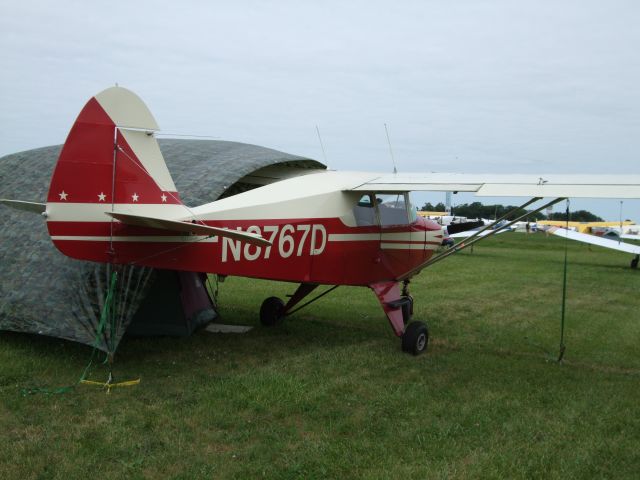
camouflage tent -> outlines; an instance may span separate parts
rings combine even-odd
[[[176,328],[175,317],[179,313],[177,308],[151,309],[145,299],[161,298],[176,305],[185,294],[178,291],[185,283],[184,272],[167,280],[167,274],[142,267],[123,266],[115,267],[70,259],[59,253],[50,241],[43,218],[31,213],[0,207],[0,264],[1,268],[0,295],[0,329],[54,336],[96,346],[103,351],[113,353],[134,317],[136,334],[189,332],[215,316],[214,306],[202,306],[202,294],[194,290],[188,294],[200,298],[201,310],[184,312],[183,317],[191,323],[184,328]],[[226,141],[172,140],[159,140],[161,149],[180,195],[186,205],[199,205],[312,169],[324,169],[324,165],[316,161],[257,146]],[[0,157],[0,198],[42,202],[46,199],[49,183],[61,146],[51,146]],[[160,311],[172,312],[163,318],[146,318]],[[197,277],[203,292],[202,275],[189,274]],[[173,295],[166,295],[166,288],[173,290]],[[153,326],[169,326],[159,330]]]

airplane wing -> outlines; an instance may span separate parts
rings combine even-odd
[[[266,246],[271,245],[271,242],[256,234],[223,228],[213,227],[195,223],[172,220],[113,212],[104,212],[108,215],[128,225],[140,226],[153,228],[176,232],[182,232],[200,235],[226,237],[245,242],[251,244],[261,246]]]
[[[438,191],[471,192],[478,196],[508,196],[581,198],[640,198],[640,175],[531,175],[417,173],[413,174],[386,174],[374,176],[369,180],[346,190],[353,191],[384,192],[423,191]]]
[[[450,238],[467,238],[477,233],[477,230],[468,230],[466,231],[460,232],[449,235]],[[483,237],[494,233],[494,230],[486,230],[481,232],[476,236]],[[495,234],[501,234],[512,230],[508,229],[501,229],[495,232]]]
[[[599,246],[637,255],[640,255],[640,246],[634,245],[627,243],[587,234],[577,232],[558,227],[550,227],[547,231],[555,235],[572,240]]]

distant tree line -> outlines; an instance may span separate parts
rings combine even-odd
[[[516,206],[490,205],[484,205],[479,202],[475,202],[468,204],[461,204],[453,207],[453,215],[471,218],[484,218],[491,219],[501,217],[512,210],[517,208]],[[601,218],[586,210],[580,210],[576,211],[570,211],[570,221],[591,222],[603,221]],[[535,214],[530,217],[530,220],[566,220],[566,212],[555,212],[548,216],[541,212]],[[446,206],[441,202],[434,205],[428,202],[422,206],[421,210],[426,211],[445,211]],[[526,213],[526,210],[518,208],[506,218],[510,220],[514,219]]]

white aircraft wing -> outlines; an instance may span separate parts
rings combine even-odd
[[[414,174],[383,174],[363,183],[347,189],[353,191],[395,192],[410,191],[440,191],[473,192],[478,196],[490,196],[495,197],[504,196],[594,198],[640,198],[640,175],[529,175],[416,173]]]
[[[573,240],[616,250],[637,255],[640,255],[640,246],[630,244],[592,235],[577,232],[558,227],[550,227],[547,231],[555,235]]]
[[[456,233],[449,235],[450,238],[467,238],[477,233],[478,230],[474,229]],[[477,235],[480,237],[483,237],[490,234],[494,232],[494,230],[486,230]],[[496,234],[501,234],[512,230],[507,228],[506,229],[502,229],[494,233]]]

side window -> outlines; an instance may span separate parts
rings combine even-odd
[[[375,211],[373,199],[373,196],[369,194],[364,194],[360,199],[357,204],[354,208],[353,212],[355,217],[357,226],[369,226],[376,225]]]
[[[417,221],[417,210],[412,201],[411,200],[411,196],[409,192],[408,192],[404,195],[406,195],[406,199],[408,207],[409,218],[409,222],[412,224]]]
[[[405,225],[409,224],[408,212],[404,193],[400,193],[396,194],[375,194],[380,221],[382,227]]]

